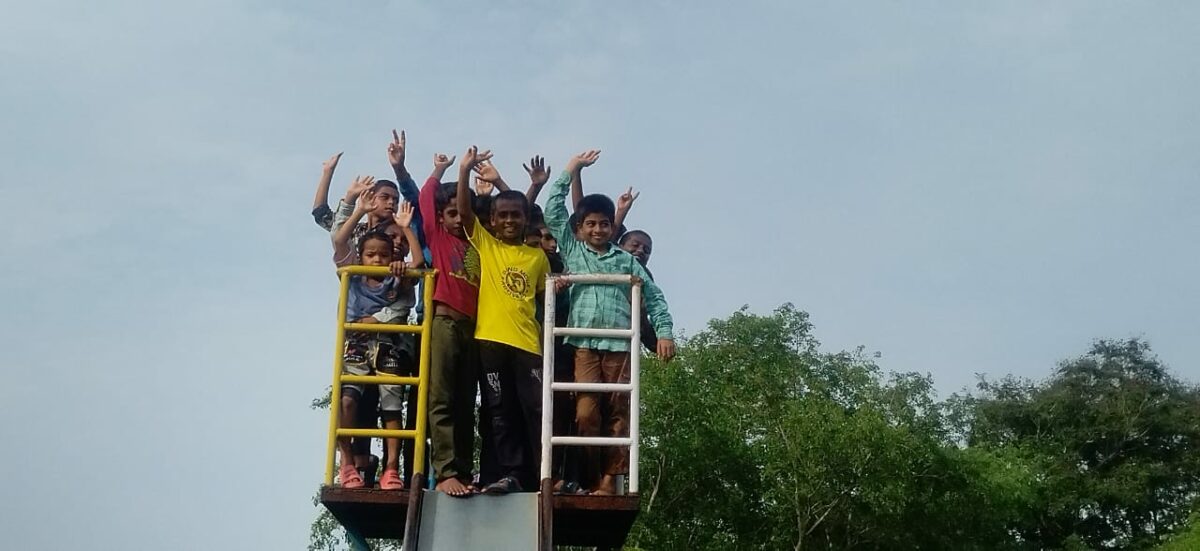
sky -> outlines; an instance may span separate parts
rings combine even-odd
[[[13,549],[302,549],[316,510],[311,500],[323,474],[326,416],[307,407],[330,381],[336,292],[328,240],[308,214],[322,160],[344,150],[331,194],[334,202],[355,174],[390,175],[384,152],[393,128],[407,130],[409,170],[424,179],[436,151],[459,155],[472,143],[491,149],[509,182],[522,182],[521,162],[540,153],[557,172],[574,152],[599,147],[601,160],[584,173],[587,190],[615,195],[630,185],[642,192],[628,220],[654,235],[653,270],[685,335],[744,306],[763,314],[788,301],[809,313],[824,350],[878,350],[882,369],[931,374],[942,397],[973,384],[977,373],[1044,378],[1059,361],[1083,354],[1095,338],[1143,337],[1178,376],[1200,382],[1200,214],[1200,63],[1200,4],[1189,2],[509,2],[330,2],[259,0],[178,3],[3,0],[0,24],[0,199],[14,214],[0,238],[0,355],[5,382],[0,385],[0,468],[11,474],[0,501],[0,531]]]

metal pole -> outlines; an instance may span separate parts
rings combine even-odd
[[[630,351],[630,382],[631,386],[630,395],[630,434],[631,444],[629,454],[629,492],[636,495],[639,491],[640,423],[640,366],[641,352],[640,348],[642,285],[640,279],[634,278],[631,287],[631,327],[632,333]]]
[[[418,367],[418,397],[416,431],[414,450],[414,479],[419,474],[424,474],[427,427],[427,409],[430,353],[431,349],[431,331],[433,315],[429,311],[422,321],[420,334],[421,338]],[[434,288],[434,276],[436,272],[431,270],[424,273],[423,298],[423,303],[428,306],[433,304],[432,299]]]
[[[553,394],[552,385],[554,378],[554,364],[555,356],[554,335],[556,298],[554,290],[555,276],[547,275],[544,293],[543,355],[542,394],[542,418],[540,472],[540,480],[546,480],[551,478],[552,465],[552,448],[551,439],[553,435]]]
[[[346,310],[351,275],[346,272],[340,272],[340,285],[335,342],[335,354],[333,364],[333,383],[331,389],[330,414],[327,460],[325,474],[325,485],[332,485],[335,457],[337,446],[337,431],[339,423],[341,392],[341,376],[343,368],[343,361],[345,334]]]

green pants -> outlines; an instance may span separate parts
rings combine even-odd
[[[453,477],[469,482],[472,475],[478,366],[478,351],[474,337],[475,323],[473,319],[456,320],[448,316],[436,315],[432,320],[428,407],[429,429],[433,472],[439,481]]]

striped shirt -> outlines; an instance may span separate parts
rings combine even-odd
[[[570,181],[570,174],[565,172],[552,184],[545,211],[545,223],[557,241],[565,269],[571,273],[630,274],[641,278],[646,311],[657,335],[663,338],[672,338],[673,324],[665,298],[661,290],[632,255],[611,243],[604,254],[594,251],[576,238],[569,225],[569,217],[565,203]],[[630,300],[630,288],[626,285],[573,284],[569,287],[570,299],[569,327],[627,329],[631,327]],[[580,348],[608,351],[630,351],[630,339],[568,336],[565,340],[566,344]]]

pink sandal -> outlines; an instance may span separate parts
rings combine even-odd
[[[357,469],[353,464],[343,464],[339,470],[339,480],[343,488],[352,489],[363,488],[364,482]]]
[[[405,486],[397,471],[393,469],[385,469],[380,479],[380,488],[384,490],[403,490]]]

